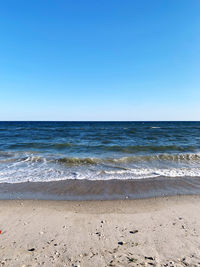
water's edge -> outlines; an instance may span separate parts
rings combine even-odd
[[[139,199],[156,197],[182,195],[195,195],[200,194],[200,177],[181,177],[173,178],[159,177],[159,178],[135,180],[120,180],[116,179],[103,181],[103,180],[98,181],[84,180],[73,180],[75,179],[61,181],[45,182],[29,182],[12,184],[6,183],[0,184],[0,199],[27,199],[50,200],[100,200],[135,199]]]

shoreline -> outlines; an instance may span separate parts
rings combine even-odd
[[[28,200],[0,200],[0,228],[2,232],[0,236],[1,241],[0,248],[0,266],[77,266],[81,267],[104,266],[167,266],[198,266],[200,262],[199,242],[200,228],[200,196],[173,196],[171,197],[160,197],[148,199],[123,200],[83,201]]]
[[[135,199],[142,199],[167,196],[184,195],[200,195],[200,177],[177,177],[173,178],[165,177],[156,177],[158,178],[153,178],[133,180],[121,180],[117,179],[109,180],[73,180],[73,179],[48,182],[38,182],[8,183],[0,183],[0,199],[29,199],[52,200],[112,200]]]

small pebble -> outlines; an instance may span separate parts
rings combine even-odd
[[[138,230],[133,230],[135,231],[129,231],[129,233],[133,234],[138,233]]]
[[[151,260],[155,260],[154,259],[153,257],[146,257],[145,255],[145,259]]]
[[[96,232],[96,235],[101,236],[101,233],[100,232]]]
[[[31,251],[35,251],[35,248],[30,248],[32,249],[28,249],[28,251],[33,252]]]

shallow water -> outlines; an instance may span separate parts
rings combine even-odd
[[[30,181],[51,181],[71,179],[106,180],[111,179],[138,179],[162,177],[200,177],[200,122],[0,122],[0,183],[8,182],[12,183]]]

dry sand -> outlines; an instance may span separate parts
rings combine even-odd
[[[4,200],[0,201],[0,229],[2,232],[0,235],[0,266],[82,266],[86,267],[107,266],[200,266],[200,196],[177,196],[177,197],[137,200],[107,201],[85,201],[81,202],[63,201],[11,200]]]

